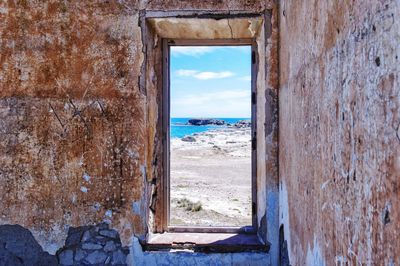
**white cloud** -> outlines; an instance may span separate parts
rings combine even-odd
[[[251,110],[250,89],[247,90],[243,89],[241,90],[224,90],[216,92],[206,93],[186,94],[185,96],[181,97],[172,98],[171,111],[171,116],[174,117],[250,117]]]
[[[204,72],[202,72],[195,70],[191,70],[179,69],[181,70],[177,70],[176,73],[178,76],[185,77],[192,77],[201,80],[218,79],[230,77],[234,76],[234,73],[230,72],[231,71],[212,72],[208,71]]]
[[[199,56],[208,53],[212,52],[217,48],[212,47],[200,46],[175,46],[171,47],[171,55],[174,56],[184,55],[189,56]]]
[[[234,75],[232,72],[228,71],[223,71],[221,72],[201,72],[194,75],[194,77],[201,80],[216,79],[225,78],[230,77]]]
[[[181,70],[177,70],[176,73],[179,76],[184,77],[193,76],[199,72],[199,71],[194,70],[190,70],[180,69]]]
[[[238,79],[240,80],[247,81],[251,81],[251,76],[250,75],[246,75],[246,76],[239,77]]]

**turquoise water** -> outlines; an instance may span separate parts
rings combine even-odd
[[[186,125],[188,121],[191,118],[171,118],[171,130],[170,132],[171,138],[181,138],[185,136],[195,134],[193,133],[198,133],[203,132],[214,129],[222,128],[225,126],[216,126],[212,125],[202,126],[198,126]],[[240,120],[248,120],[251,118],[214,118],[219,120],[223,120],[227,123],[231,124],[236,122]]]

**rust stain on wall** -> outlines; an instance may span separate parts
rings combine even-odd
[[[400,46],[400,6],[398,1],[285,1],[281,1],[280,23],[280,126],[280,184],[281,202],[280,219],[285,225],[285,234],[288,238],[290,262],[294,265],[319,264],[399,264],[400,213],[399,166],[400,145],[399,136],[400,70],[399,66]]]

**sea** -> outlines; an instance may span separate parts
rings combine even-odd
[[[209,125],[199,126],[187,125],[189,119],[192,119],[190,118],[171,118],[171,128],[170,132],[171,138],[182,138],[182,137],[196,133],[204,132],[210,130],[223,128],[225,126],[221,126]],[[250,120],[250,118],[213,118],[215,119],[222,120],[226,122],[227,123],[232,124],[237,122],[241,120]]]

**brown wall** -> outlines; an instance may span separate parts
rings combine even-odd
[[[336,263],[345,262],[379,265],[400,264],[400,128],[400,58],[400,4],[398,0],[366,1],[296,1],[282,0],[280,7],[280,93],[279,97],[280,145],[280,219],[284,225],[285,237],[289,245],[289,253],[292,265],[302,265],[311,263],[332,265]]]
[[[30,229],[45,247],[62,245],[68,225],[92,224],[108,218],[127,244],[133,232],[142,237],[146,232],[150,188],[148,175],[153,172],[154,158],[149,149],[154,143],[153,135],[156,115],[149,115],[150,106],[156,102],[139,83],[144,61],[142,30],[139,25],[140,10],[192,10],[261,12],[274,6],[270,2],[241,0],[229,1],[209,1],[2,1],[0,8],[0,223],[18,223]],[[367,1],[282,1],[280,7],[280,90],[279,95],[280,147],[280,217],[289,246],[289,254],[293,266],[311,262],[332,264],[343,261],[399,263],[400,153],[399,105],[400,5],[397,0]],[[265,99],[274,105],[278,83],[276,73],[267,72],[266,79],[270,94]],[[265,32],[273,35],[269,43],[276,46],[277,21],[272,18],[275,29]],[[278,62],[268,53],[267,68],[276,67]],[[267,186],[274,191],[275,175],[270,175]],[[268,159],[266,168],[274,172],[277,164]],[[272,110],[265,119],[277,119]],[[267,129],[266,138],[277,138]],[[277,150],[272,144],[266,151]]]
[[[0,2],[0,223],[18,223],[30,229],[45,248],[60,246],[64,240],[67,227],[95,223],[105,220],[112,220],[112,226],[118,229],[124,242],[128,243],[133,233],[142,237],[147,231],[147,220],[151,180],[147,177],[147,173],[153,173],[156,162],[148,147],[153,147],[156,114],[149,115],[150,104],[158,104],[153,95],[147,95],[145,88],[139,85],[144,65],[142,30],[139,23],[141,14],[149,10],[206,10],[213,12],[234,10],[261,13],[272,6],[269,2],[241,0],[229,1],[118,1],[10,1]]]

